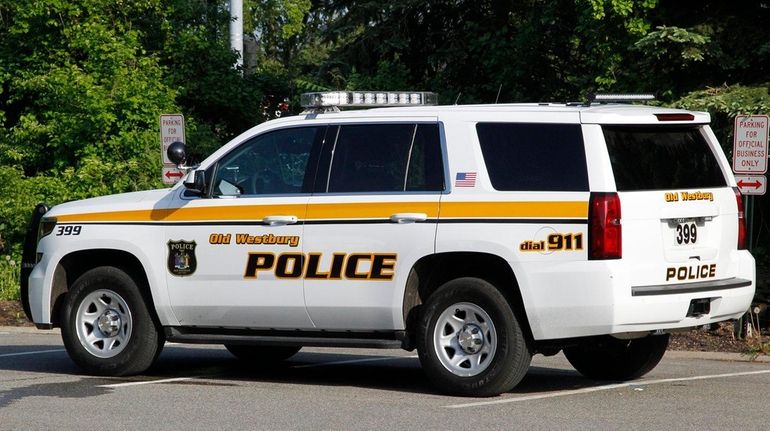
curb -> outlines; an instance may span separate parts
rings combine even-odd
[[[760,355],[752,360],[751,357],[741,353],[723,352],[688,351],[668,350],[664,357],[679,359],[700,359],[717,361],[740,362],[770,363],[770,356],[764,355]]]
[[[60,335],[60,331],[58,327],[50,330],[39,330],[33,326],[0,326],[0,335],[5,334],[23,334],[46,335]]]

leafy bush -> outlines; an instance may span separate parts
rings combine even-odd
[[[4,256],[0,256],[0,300],[19,300],[19,290],[18,288],[20,264],[18,259],[13,259],[9,254]]]

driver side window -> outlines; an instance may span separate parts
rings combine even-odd
[[[313,180],[314,176],[307,170],[315,165],[309,160],[318,152],[316,142],[320,145],[323,129],[319,127],[305,127],[279,130],[260,135],[244,143],[222,158],[217,164],[212,184],[212,197],[252,195],[289,194],[301,193],[310,189],[311,185],[305,183]]]

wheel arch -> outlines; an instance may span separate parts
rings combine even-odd
[[[60,317],[61,307],[73,283],[87,271],[102,266],[111,266],[122,270],[135,280],[153,318],[157,322],[158,320],[146,270],[139,259],[133,254],[125,250],[111,249],[91,249],[74,251],[64,256],[58,263],[54,272],[51,294],[51,322],[54,327],[61,327]]]
[[[450,280],[462,277],[474,277],[487,281],[500,290],[507,300],[518,320],[528,344],[532,347],[534,340],[528,317],[523,301],[518,281],[512,268],[505,259],[495,254],[475,252],[446,252],[426,256],[417,261],[411,269],[405,287],[402,312],[409,340],[414,340],[414,331],[419,318],[420,307],[431,294],[442,285]]]

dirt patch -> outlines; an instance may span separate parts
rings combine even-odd
[[[734,335],[734,326],[733,322],[723,322],[716,325],[712,328],[705,329],[701,328],[695,329],[685,332],[676,333],[672,334],[669,347],[669,350],[697,351],[747,353],[751,345],[751,340],[739,340]],[[766,334],[764,334],[765,340],[770,340]]]
[[[33,326],[32,323],[28,321],[22,307],[21,303],[17,301],[0,301],[0,326]]]

